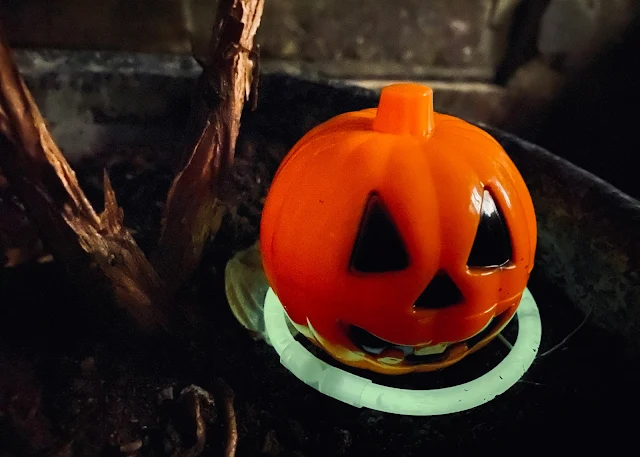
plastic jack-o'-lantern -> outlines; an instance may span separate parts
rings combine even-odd
[[[293,147],[278,170],[267,197],[262,217],[260,243],[266,277],[294,325],[309,339],[343,364],[387,374],[401,374],[442,369],[486,345],[503,329],[515,313],[532,270],[536,245],[536,221],[530,194],[517,169],[498,142],[486,132],[460,119],[433,112],[433,93],[429,87],[401,83],[383,88],[378,108],[342,114],[314,128]]]

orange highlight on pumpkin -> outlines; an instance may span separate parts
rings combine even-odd
[[[417,84],[406,83],[387,86],[382,91],[376,116],[373,125],[374,130],[384,133],[403,135],[428,136],[432,133],[435,127],[433,100],[433,92],[431,88]]]

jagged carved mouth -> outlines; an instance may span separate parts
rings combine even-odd
[[[392,365],[403,361],[413,364],[438,363],[446,359],[453,348],[462,345],[466,345],[468,349],[472,348],[505,324],[505,313],[502,313],[491,320],[479,333],[464,341],[452,343],[443,343],[426,347],[422,346],[408,346],[395,344],[384,340],[359,327],[351,325],[348,329],[348,335],[353,343],[367,354],[374,357],[380,362]]]

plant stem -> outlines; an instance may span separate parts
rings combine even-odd
[[[203,72],[198,82],[198,98],[194,106],[192,119],[200,133],[196,141],[171,187],[164,210],[163,229],[158,248],[153,258],[153,263],[171,293],[175,293],[191,276],[199,264],[205,245],[214,237],[220,226],[225,211],[221,188],[224,176],[232,163],[243,107],[250,94],[253,80],[254,60],[252,56],[255,35],[259,26],[265,0],[220,0],[208,56],[203,64]]]
[[[111,301],[123,307],[131,314],[142,329],[152,330],[165,321],[163,288],[158,276],[137,245],[130,233],[122,224],[122,211],[117,205],[113,191],[105,174],[105,211],[100,215],[95,212],[80,187],[73,171],[51,136],[39,111],[13,60],[7,41],[0,31],[0,167],[16,195],[26,208],[29,219],[36,225],[41,239],[75,282],[95,299],[104,303]]]

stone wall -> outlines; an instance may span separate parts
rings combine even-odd
[[[598,77],[588,76],[593,60],[622,39],[622,33],[640,8],[639,0],[266,0],[263,20],[258,34],[264,71],[282,71],[307,77],[340,80],[376,89],[394,80],[412,80],[429,84],[437,89],[436,106],[438,110],[500,127],[532,141],[552,146],[550,139],[562,137],[570,143],[575,140],[564,131],[563,124],[581,116],[583,105],[562,102],[562,95],[573,90],[575,100],[594,99],[593,81],[597,81],[597,104],[605,104],[617,89],[610,83],[610,72],[616,72],[621,82],[616,85],[633,94],[635,75],[632,64],[640,50],[635,44],[627,45],[596,72]],[[208,41],[217,4],[215,0],[0,0],[0,18],[14,47],[66,48],[134,51],[153,53],[185,54],[200,53]],[[548,120],[559,105],[567,106],[564,122],[550,125]],[[591,116],[581,128],[594,132],[599,129]],[[575,142],[585,137],[576,130]],[[615,169],[608,178],[615,182]],[[597,164],[589,169],[603,169]]]
[[[187,52],[189,48],[189,35],[185,18],[188,13],[184,2],[172,0],[101,0],[97,1],[75,0],[0,0],[0,19],[14,46],[128,50],[148,52]]]
[[[299,62],[318,62],[325,71],[353,76],[412,76],[424,78],[441,77],[462,79],[489,80],[505,46],[503,28],[493,25],[494,0],[271,0],[267,0],[259,39],[265,59]],[[23,46],[133,50],[147,52],[190,53],[190,41],[199,47],[208,40],[216,4],[215,0],[103,0],[99,2],[80,0],[2,0],[0,4],[0,15],[14,45]]]
[[[521,65],[537,55],[548,65],[562,70],[578,68],[607,44],[617,39],[639,3],[635,0],[266,0],[263,20],[258,37],[264,61],[292,71],[303,69],[338,78],[382,78],[489,82],[495,79],[496,71],[507,68],[507,79]],[[0,19],[14,46],[125,50],[145,52],[190,53],[193,45],[197,52],[208,42],[217,0],[104,0],[97,2],[82,0],[0,0]]]

